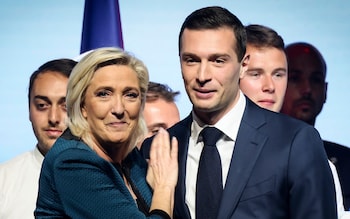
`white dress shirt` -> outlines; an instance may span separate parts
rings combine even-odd
[[[222,118],[217,122],[214,126],[224,133],[224,136],[220,139],[218,141],[216,145],[221,159],[222,169],[223,185],[225,185],[226,180],[230,165],[231,159],[233,153],[234,147],[236,140],[238,131],[244,111],[246,103],[245,97],[241,91],[239,91],[239,98],[235,106]],[[197,175],[200,156],[204,145],[202,140],[199,134],[202,130],[204,128],[208,125],[199,120],[199,118],[192,111],[193,118],[193,122],[191,128],[191,135],[189,141],[188,152],[186,166],[186,196],[185,194],[186,204],[188,205],[191,216],[191,218],[195,218],[195,210],[196,188]]]
[[[350,212],[344,210],[343,200],[342,193],[341,185],[340,184],[339,179],[336,168],[333,163],[328,160],[332,173],[334,181],[336,194],[337,208],[338,215],[338,219],[350,219]]]

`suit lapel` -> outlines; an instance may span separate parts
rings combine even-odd
[[[176,187],[175,196],[175,215],[180,218],[190,218],[189,210],[185,202],[185,198],[186,186],[185,182],[186,170],[187,153],[188,149],[189,140],[191,133],[192,116],[190,115],[180,122],[171,128],[169,130],[170,135],[177,137],[179,147],[178,150],[179,174],[178,177],[178,182]],[[183,215],[184,212],[187,215]]]
[[[228,174],[219,211],[218,218],[230,218],[236,208],[241,196],[250,176],[256,161],[268,137],[258,132],[258,128],[265,124],[265,119],[262,114],[257,112],[257,108],[247,97],[247,103],[237,137],[234,150],[232,157]]]

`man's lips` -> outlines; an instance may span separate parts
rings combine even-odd
[[[194,92],[195,90],[195,94],[198,98],[202,99],[206,99],[212,97],[214,94],[214,90],[204,89],[198,88],[196,89],[195,87]]]
[[[63,131],[60,129],[45,129],[45,132],[49,135],[47,136],[51,136],[56,137],[61,135]]]
[[[275,104],[276,101],[275,101],[271,99],[261,99],[263,100],[258,100],[258,102],[264,104],[271,105]]]
[[[314,103],[313,101],[309,100],[301,100],[297,102],[296,105],[297,107],[304,108],[309,108],[313,107]]]

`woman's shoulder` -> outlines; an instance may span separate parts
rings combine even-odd
[[[58,138],[52,147],[47,154],[46,153],[45,159],[55,159],[63,154],[69,153],[70,155],[75,154],[79,155],[93,152],[91,148],[87,145],[79,138],[71,133],[69,129],[66,129],[62,135]]]

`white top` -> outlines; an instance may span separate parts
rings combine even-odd
[[[223,185],[225,185],[226,180],[237,136],[238,131],[243,115],[246,103],[245,98],[241,90],[239,94],[239,99],[236,105],[222,118],[217,122],[214,126],[224,133],[225,135],[219,139],[216,145],[221,158],[222,169]],[[196,186],[198,168],[200,156],[204,145],[202,140],[198,138],[200,133],[207,125],[200,121],[198,117],[192,112],[193,118],[193,122],[191,128],[191,135],[189,140],[188,151],[186,166],[186,204],[188,205],[191,216],[191,218],[195,218],[195,208]]]
[[[36,206],[36,202],[38,190],[38,183],[41,167],[44,157],[36,147],[35,149],[20,155],[0,165],[0,219],[34,219],[34,211]]]
[[[344,210],[342,193],[341,186],[339,180],[339,179],[336,168],[333,163],[328,160],[332,173],[334,181],[336,194],[337,208],[338,214],[338,218],[341,219],[350,219],[350,212]]]

